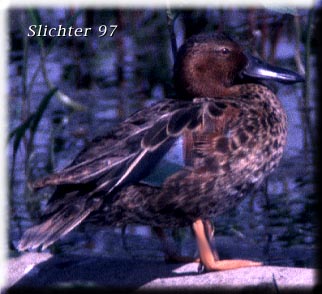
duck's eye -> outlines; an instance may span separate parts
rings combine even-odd
[[[222,48],[221,51],[222,54],[226,54],[225,55],[230,53],[231,51],[227,48]]]
[[[226,47],[221,47],[223,48],[219,48],[215,50],[216,53],[220,55],[225,55],[225,56],[231,53],[231,50]]]

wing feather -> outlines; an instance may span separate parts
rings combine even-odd
[[[107,136],[93,142],[92,146],[86,149],[74,160],[72,164],[63,170],[38,180],[33,183],[33,187],[37,189],[51,185],[86,184],[94,181],[101,182],[94,191],[97,192],[104,189],[109,193],[116,187],[126,182],[127,184],[129,178],[139,181],[139,175],[145,176],[148,171],[146,171],[156,165],[158,161],[171,146],[174,142],[173,138],[178,137],[185,128],[193,129],[201,122],[200,105],[197,105],[183,101],[166,100],[168,101],[156,104],[151,110],[147,108],[135,114],[122,124],[111,130]],[[149,164],[142,165],[141,161],[147,159],[147,157],[151,158]],[[92,155],[90,158],[86,158],[86,154]],[[130,174],[137,173],[136,177]],[[143,171],[135,166],[140,166]]]

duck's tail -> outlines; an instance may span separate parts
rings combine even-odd
[[[66,199],[55,205],[55,209],[46,214],[42,223],[27,230],[23,235],[17,247],[20,252],[28,249],[35,249],[41,246],[41,250],[43,250],[73,229],[85,219],[91,212],[95,210],[101,205],[103,200],[100,198],[92,198],[80,197],[73,200],[73,203],[66,203]]]

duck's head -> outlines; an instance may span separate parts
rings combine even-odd
[[[249,82],[249,78],[253,81],[264,79],[287,83],[303,82],[303,78],[298,74],[292,71],[270,65],[244,51],[242,47],[225,34],[214,34],[204,34],[193,36],[186,41],[179,50],[174,68],[174,82],[177,93],[181,99],[191,99],[197,97],[222,97],[230,94],[230,90],[233,85],[237,83]]]

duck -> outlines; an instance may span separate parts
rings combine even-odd
[[[305,81],[302,76],[293,71],[268,64],[253,55],[226,33],[196,34],[186,40],[177,53],[173,71],[173,78],[176,97],[169,99],[164,99],[131,115],[125,120],[108,130],[106,134],[96,138],[76,156],[72,163],[62,170],[37,180],[32,184],[35,190],[50,186],[56,187],[38,224],[25,231],[17,247],[20,251],[39,248],[45,249],[83,222],[87,221],[106,226],[123,226],[129,224],[149,225],[154,228],[161,241],[166,244],[164,229],[190,226],[195,235],[199,256],[197,260],[205,271],[216,271],[263,265],[260,261],[238,259],[221,261],[216,251],[211,248],[210,243],[213,233],[211,220],[235,207],[248,195],[260,187],[266,177],[276,168],[283,154],[287,135],[287,116],[279,99],[266,84],[265,80],[291,84]],[[165,250],[171,253],[165,244]]]

